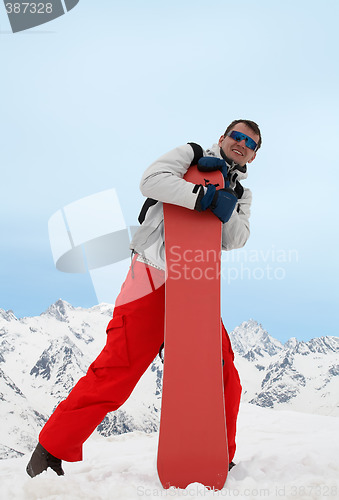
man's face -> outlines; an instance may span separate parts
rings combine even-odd
[[[238,142],[228,136],[225,137],[222,135],[219,140],[219,145],[223,150],[226,156],[240,165],[243,166],[247,163],[251,163],[254,159],[256,155],[254,151],[247,147],[244,140]],[[245,123],[239,123],[232,129],[245,134],[252,138],[257,144],[259,140],[259,135],[255,134]]]

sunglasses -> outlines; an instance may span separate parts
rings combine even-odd
[[[226,134],[233,139],[238,142],[245,140],[245,146],[252,150],[255,151],[257,147],[257,143],[251,138],[245,134],[242,133],[237,131],[232,131]]]

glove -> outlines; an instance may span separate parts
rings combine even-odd
[[[209,172],[219,170],[221,171],[225,179],[226,182],[227,178],[227,165],[225,160],[215,157],[210,156],[210,157],[206,156],[208,157],[204,157],[200,158],[197,164],[198,170],[204,172]]]
[[[228,169],[226,161],[216,157],[208,156],[206,157],[201,157],[198,162],[197,166],[199,171],[205,172],[209,172],[217,170],[221,171],[224,177],[225,181],[225,188],[228,188],[231,184],[236,195],[239,200],[243,196],[244,189],[237,179],[239,173],[235,172],[228,174]]]
[[[198,168],[199,171],[208,172],[217,170],[221,170],[225,166],[227,170],[227,166],[225,160],[216,157],[208,156],[206,157],[201,157],[198,162],[197,164]]]
[[[207,190],[200,203],[200,207],[203,211],[209,208],[219,219],[222,223],[226,223],[230,218],[232,214],[238,199],[235,193],[232,189],[228,188],[224,188],[216,191],[216,186],[210,184],[207,186]]]

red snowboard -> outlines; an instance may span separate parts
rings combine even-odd
[[[167,262],[165,336],[165,353],[161,417],[157,465],[159,477],[164,488],[174,487],[185,488],[191,483],[198,482],[212,489],[220,489],[224,486],[228,471],[228,452],[224,406],[221,339],[220,282],[221,223],[211,211],[200,212],[169,204],[164,204],[166,262]],[[219,188],[223,187],[224,180],[220,171],[208,173],[199,172],[196,167],[190,167],[184,179],[195,184],[219,184]]]

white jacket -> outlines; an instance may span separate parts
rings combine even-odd
[[[148,209],[144,222],[136,232],[131,242],[130,247],[135,253],[139,254],[139,259],[161,269],[165,270],[164,229],[163,202],[179,205],[193,210],[195,206],[200,191],[196,192],[195,185],[183,179],[194,157],[194,153],[191,145],[187,144],[178,147],[162,156],[157,160],[144,172],[140,185],[141,192],[145,196],[160,201]],[[230,250],[243,247],[249,236],[249,220],[252,195],[250,190],[245,188],[243,194],[239,200],[228,222],[222,225],[222,250]],[[229,168],[229,172],[236,173],[237,180],[245,179],[247,175],[247,167],[240,167],[233,163]],[[214,144],[211,148],[203,152],[205,156],[213,156],[221,158],[219,145]]]

